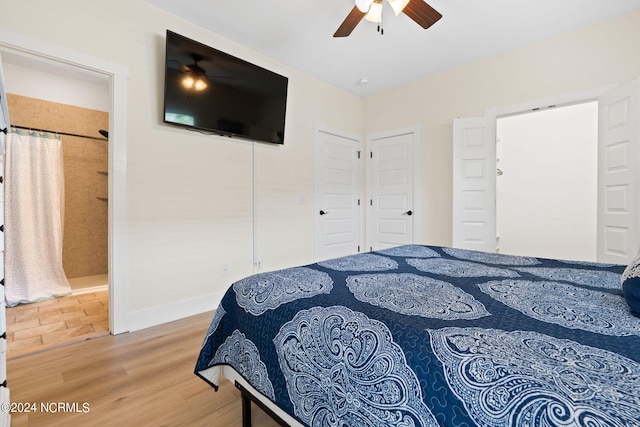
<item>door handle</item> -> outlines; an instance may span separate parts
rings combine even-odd
[[[320,210],[319,213],[321,215],[325,215],[329,213],[324,211],[325,210]]]
[[[414,213],[410,210],[406,212],[401,215],[406,215],[410,216]]]

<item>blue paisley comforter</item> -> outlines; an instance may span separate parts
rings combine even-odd
[[[251,276],[235,283],[225,294],[209,328],[194,372],[216,388],[221,365],[230,365],[256,389],[288,413],[308,426],[558,426],[577,425],[600,426],[640,426],[640,319],[631,315],[621,292],[620,276],[625,266],[520,257],[440,247],[410,245]]]

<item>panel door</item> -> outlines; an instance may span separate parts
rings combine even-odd
[[[492,252],[496,252],[496,211],[495,207],[496,167],[495,122],[482,118],[464,118],[454,119],[453,127],[453,194],[452,243],[453,247]]]
[[[368,141],[368,163],[369,189],[367,205],[369,226],[368,231],[368,250],[378,250],[401,245],[414,243],[415,210],[414,201],[414,154],[415,133],[405,133]]]
[[[319,261],[354,254],[358,252],[361,248],[360,236],[361,220],[362,155],[360,150],[361,142],[355,139],[338,135],[324,131],[318,130],[315,136],[315,199],[314,204],[315,230],[315,260]]]
[[[640,148],[640,81],[636,79],[608,92],[599,99],[598,186],[598,228],[597,249],[598,261],[626,264],[637,255],[639,247],[639,211],[638,195],[640,174],[638,173]]]

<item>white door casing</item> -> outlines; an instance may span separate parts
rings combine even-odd
[[[498,251],[506,254],[589,261],[596,261],[597,211],[597,135],[598,101],[587,102],[521,113],[497,118],[497,167],[499,171],[496,178],[496,222],[498,241]]]
[[[58,63],[108,76],[110,80],[111,108],[109,115],[109,195],[108,213],[109,221],[109,329],[112,334],[119,334],[129,331],[129,322],[127,308],[128,275],[126,266],[128,262],[127,246],[127,89],[129,74],[128,68],[99,58],[2,29],[0,29],[0,49],[30,57],[37,61]]]
[[[495,122],[486,117],[478,118],[462,118],[454,119],[453,126],[453,208],[452,231],[452,246],[458,248],[496,252],[496,210],[495,206],[496,164]]]
[[[640,174],[638,170],[640,163],[638,157],[640,153],[640,80],[637,78],[609,91],[599,98],[598,141],[598,182],[597,257],[598,261],[626,264],[633,260],[638,253],[639,245],[639,204],[638,195]]]
[[[493,201],[489,207],[493,211],[486,221],[483,217],[484,190],[472,189],[473,179],[465,179],[463,175],[475,176],[477,186],[481,188],[482,158],[492,165],[488,169],[495,172],[495,125],[496,117],[547,106],[557,106],[597,99],[599,103],[598,144],[598,184],[597,261],[626,264],[635,257],[640,249],[640,194],[640,171],[640,81],[636,79],[616,87],[596,88],[579,93],[565,95],[552,99],[533,101],[525,104],[491,110],[483,118],[464,118],[454,120],[453,157],[453,227],[452,246],[457,247],[475,249],[481,246],[482,231],[479,223],[486,223],[491,236],[495,237],[495,174],[487,175],[485,184],[491,184],[488,190]],[[465,140],[473,141],[477,149],[469,151]],[[480,140],[486,136],[489,142],[483,153],[480,147],[485,145]],[[495,251],[495,239],[486,250]],[[486,135],[480,128],[487,129]]]
[[[314,245],[314,260],[319,261],[354,254],[360,251],[362,246],[361,237],[361,228],[363,212],[362,193],[362,169],[363,165],[362,142],[358,138],[322,129],[316,129],[314,140],[315,159],[314,164],[314,228],[315,232]]]
[[[367,250],[376,250],[418,242],[420,238],[421,201],[419,187],[421,182],[420,165],[420,135],[417,128],[399,130],[373,136],[367,138],[367,195],[366,199],[367,217]]]

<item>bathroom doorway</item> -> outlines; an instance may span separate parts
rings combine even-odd
[[[7,354],[9,358],[109,333],[108,208],[109,188],[108,181],[109,159],[109,113],[111,106],[108,77],[101,75],[67,73],[68,69],[49,68],[42,70],[35,59],[4,53],[2,57],[11,125],[22,129],[44,131],[61,135],[64,167],[64,218],[63,267],[71,288],[67,296],[7,308]]]

